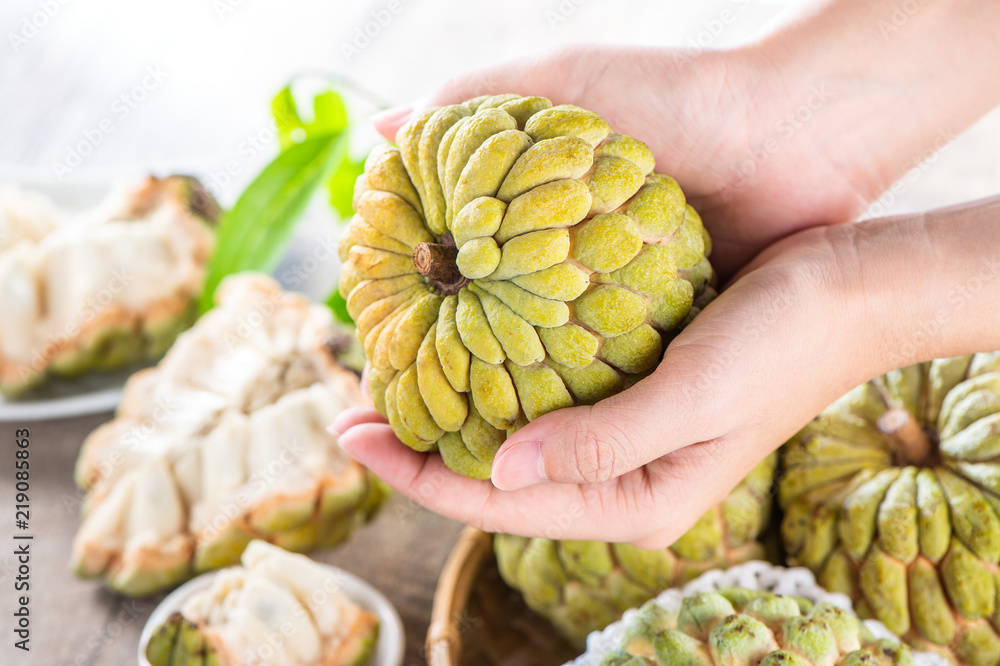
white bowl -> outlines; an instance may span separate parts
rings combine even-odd
[[[350,599],[378,617],[379,627],[377,642],[374,653],[366,666],[401,666],[404,656],[405,636],[402,621],[397,611],[384,595],[374,587],[360,578],[339,568],[323,563],[317,563],[337,576],[341,591]],[[218,571],[213,571],[201,575],[187,582],[172,592],[153,610],[142,631],[138,649],[138,666],[151,666],[145,655],[146,647],[155,629],[165,622],[171,613],[180,610],[186,600],[194,593],[208,588]]]

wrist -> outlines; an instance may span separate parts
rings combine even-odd
[[[939,358],[1000,349],[1000,259],[1000,198],[920,214],[873,220],[852,225],[842,244],[845,252],[853,254],[855,270],[845,292],[857,314],[854,323],[866,344],[865,362],[872,376],[911,364]]]
[[[864,200],[869,201],[1000,102],[1000,81],[988,67],[1000,57],[1000,4],[961,0],[925,3],[901,17],[898,0],[831,0],[788,21],[746,50],[782,86],[786,106],[796,110],[807,107],[801,132],[815,147],[816,158],[837,166],[846,181]],[[957,42],[952,35],[964,36]]]

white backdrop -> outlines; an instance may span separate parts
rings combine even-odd
[[[483,2],[464,0],[136,0],[2,0],[0,10],[0,178],[97,180],[124,170],[185,169],[211,176],[235,160],[240,170],[228,185],[219,177],[216,184],[224,203],[230,203],[241,187],[277,149],[270,137],[269,99],[293,73],[316,70],[349,76],[391,104],[417,99],[453,73],[578,41],[682,46],[700,43],[723,48],[754,37],[795,0],[510,0]],[[1000,193],[1000,111],[995,111],[898,187],[898,193],[883,200],[887,212],[899,212]],[[96,144],[75,169],[64,173],[70,150],[82,141]],[[375,141],[374,133],[362,131],[354,143],[363,149]],[[355,112],[364,117],[371,109],[356,104]],[[719,22],[725,11],[733,20]]]

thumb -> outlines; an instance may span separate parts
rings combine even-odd
[[[580,96],[581,84],[569,69],[579,67],[584,50],[576,47],[538,57],[522,59],[462,74],[448,80],[428,97],[408,105],[391,108],[373,116],[372,121],[377,131],[389,141],[394,141],[397,132],[410,118],[427,108],[459,103],[478,96],[505,93],[514,93],[526,96],[533,95],[548,97],[555,103],[575,103]],[[573,56],[579,50],[580,57]]]
[[[710,381],[711,387],[692,380],[699,366],[704,368],[704,360],[680,348],[673,354],[669,350],[656,372],[625,391],[593,405],[562,409],[543,415],[517,431],[499,448],[493,464],[492,477],[494,485],[503,490],[514,490],[545,482],[574,483],[601,483],[618,477],[682,447],[722,436],[728,429],[725,419],[709,416],[717,410],[715,399],[706,401],[706,395],[723,400],[725,389]]]

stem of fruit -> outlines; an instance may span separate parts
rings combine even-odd
[[[902,462],[910,464],[921,464],[930,458],[932,453],[932,443],[922,428],[909,411],[898,408],[888,410],[882,414],[878,421],[879,430],[886,435]]]
[[[456,261],[458,250],[451,234],[447,233],[442,236],[439,243],[419,243],[414,247],[413,256],[414,264],[419,272],[426,277],[443,295],[452,295],[458,293],[462,287],[466,286],[470,281],[459,272]]]

